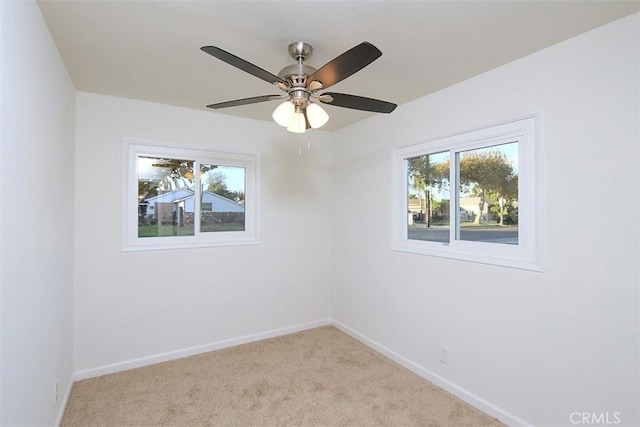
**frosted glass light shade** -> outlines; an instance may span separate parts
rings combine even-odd
[[[300,112],[294,112],[291,116],[287,129],[288,131],[296,133],[306,133],[306,121],[304,115],[304,113]]]
[[[324,125],[328,121],[329,117],[325,110],[317,104],[311,103],[306,107],[307,116],[311,128],[315,129],[319,128]]]
[[[293,103],[289,101],[285,101],[276,108],[272,114],[274,121],[281,126],[286,127],[288,126],[294,113],[295,108]]]

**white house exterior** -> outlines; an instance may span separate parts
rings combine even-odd
[[[461,220],[473,220],[478,213],[480,209],[480,197],[462,197],[459,199],[460,215]],[[485,200],[481,214],[481,219],[484,221],[493,219],[493,215],[489,211],[489,205],[495,203],[490,200]]]
[[[194,213],[195,211],[193,191],[183,188],[146,199],[140,203],[141,207],[146,206],[146,214],[143,210],[143,215],[158,217],[160,212],[169,213],[174,213],[178,212],[185,213]],[[244,205],[214,193],[207,191],[203,191],[201,208],[203,212],[214,212],[221,213],[236,212],[243,213],[245,209]]]
[[[219,212],[239,212],[244,213],[245,209],[244,205],[235,201],[229,199],[217,194],[208,191],[204,191],[203,193],[201,209],[204,211]],[[209,209],[209,204],[211,206]]]

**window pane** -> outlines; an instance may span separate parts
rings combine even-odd
[[[449,242],[450,197],[449,192],[449,152],[442,152],[433,154],[424,155],[407,159],[408,181],[408,223],[407,238],[411,240],[419,240],[439,242]]]
[[[200,168],[202,189],[201,198],[201,213],[200,232],[245,231],[245,168],[207,164],[202,164]]]
[[[518,245],[518,142],[513,142],[484,148],[460,152],[455,156],[458,167],[459,190],[457,197],[457,203],[459,210],[459,222],[456,235],[458,240],[508,244]]]
[[[137,160],[138,186],[138,237],[190,236],[194,236],[193,216],[194,210],[193,161],[187,160],[153,157],[138,156]]]

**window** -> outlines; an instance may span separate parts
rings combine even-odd
[[[396,184],[394,189],[393,246],[395,250],[540,271],[542,242],[541,151],[535,115],[501,124],[395,150],[394,161]]]
[[[257,211],[257,176],[258,160],[257,156],[179,149],[127,139],[125,145],[127,178],[125,186],[123,241],[123,250],[145,250],[247,244],[257,243],[256,215]]]

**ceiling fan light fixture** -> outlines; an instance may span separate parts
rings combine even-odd
[[[286,129],[290,132],[297,133],[306,133],[306,121],[305,117],[304,112],[300,110],[301,111],[296,111],[290,116],[290,120]]]
[[[272,117],[277,124],[284,127],[288,127],[291,121],[293,115],[295,111],[295,106],[291,101],[287,100],[279,105],[272,114]]]
[[[265,95],[239,99],[207,105],[207,108],[218,109],[245,105],[287,98],[289,99],[282,103],[273,111],[272,116],[275,122],[292,132],[303,133],[309,128],[318,129],[328,122],[329,116],[315,101],[349,109],[380,113],[390,113],[396,108],[396,104],[371,98],[339,93],[315,93],[321,90],[325,90],[362,69],[381,56],[382,52],[369,42],[363,42],[341,54],[318,69],[311,67],[303,62],[311,55],[312,48],[307,42],[295,42],[289,45],[289,53],[296,63],[283,68],[277,76],[216,46],[202,46],[202,51],[224,62],[275,86],[287,95]]]
[[[309,103],[306,109],[307,117],[310,125],[312,129],[317,129],[321,127],[328,122],[329,116],[323,108],[317,104],[313,103]]]

